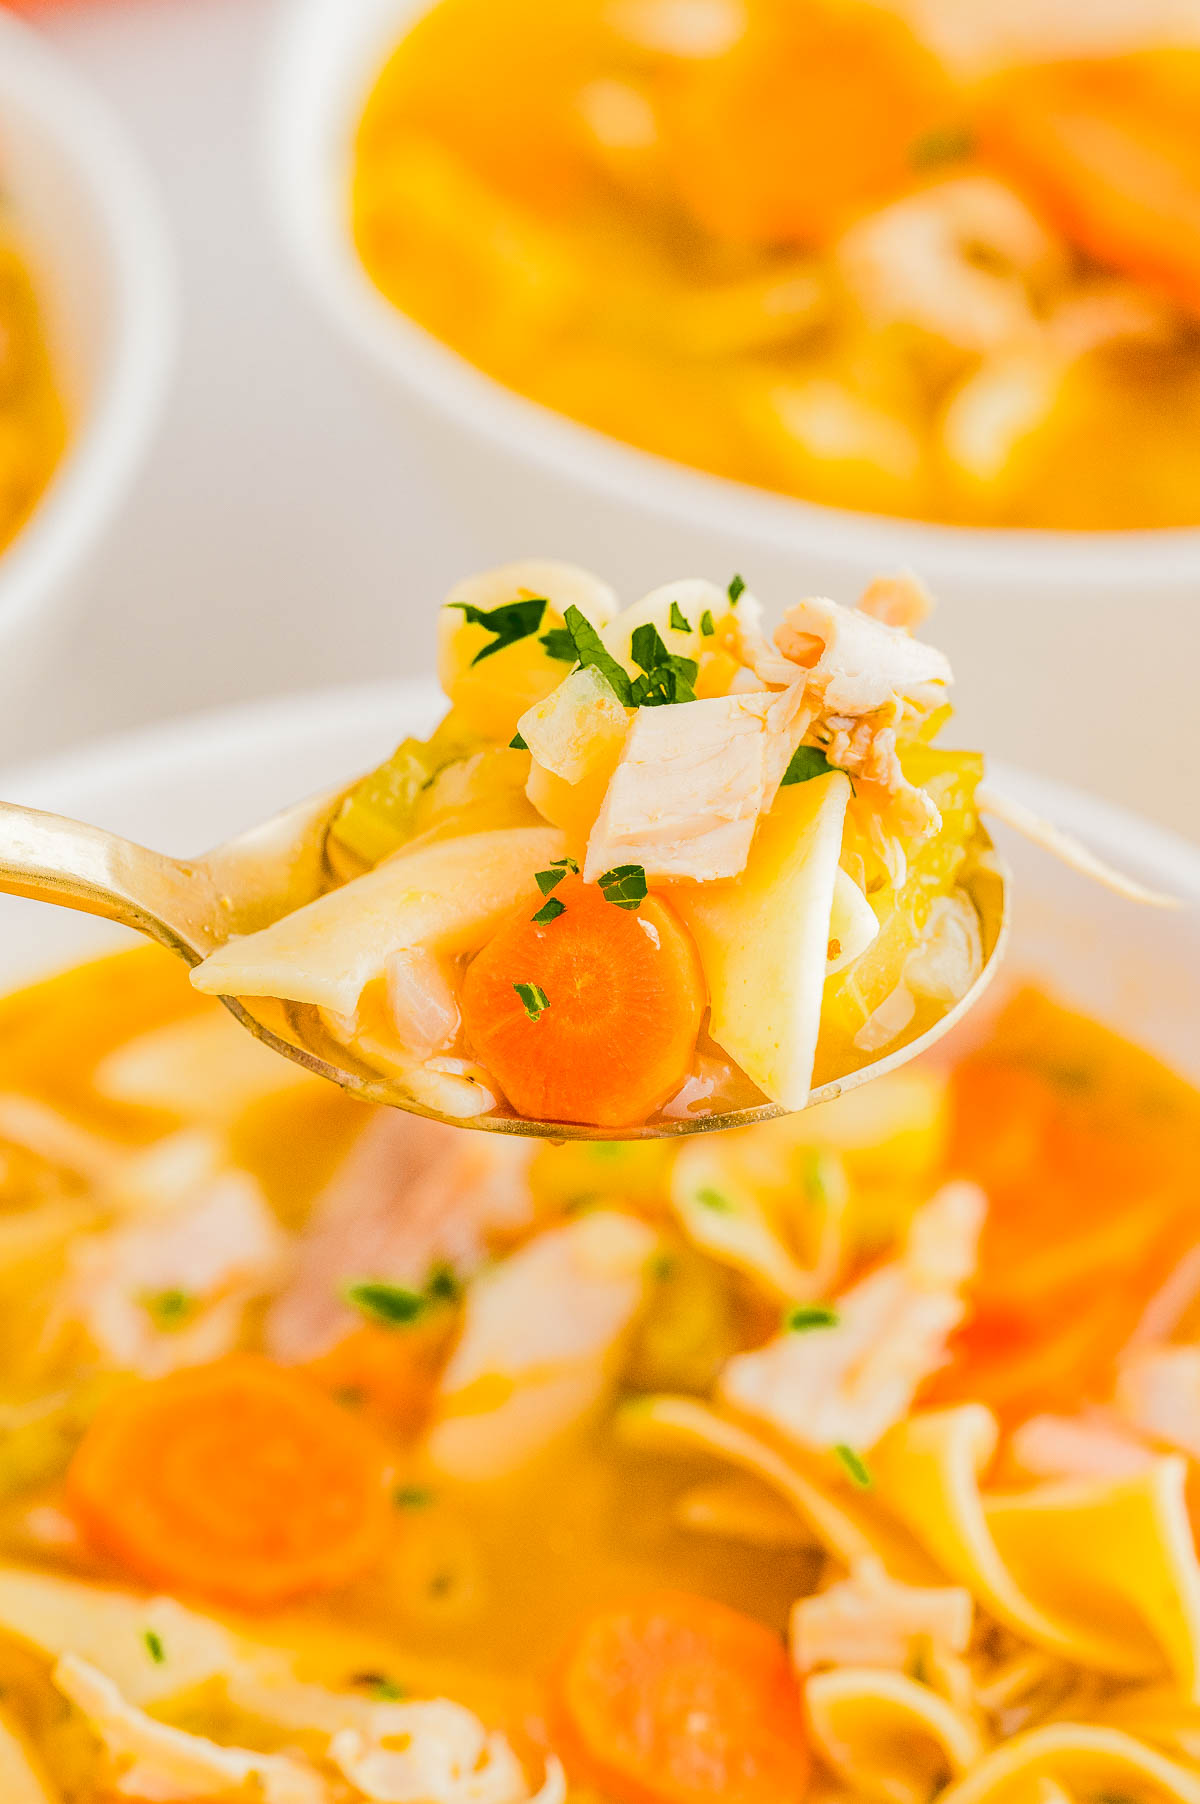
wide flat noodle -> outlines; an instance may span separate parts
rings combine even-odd
[[[619,1432],[627,1445],[661,1451],[703,1449],[762,1479],[794,1508],[815,1539],[848,1569],[864,1559],[879,1558],[891,1575],[916,1584],[928,1583],[937,1576],[937,1568],[906,1533],[856,1497],[842,1497],[807,1475],[763,1440],[703,1404],[682,1396],[641,1397],[625,1407],[618,1417]]]
[[[1120,1799],[1126,1804],[1200,1804],[1200,1777],[1127,1734],[1113,1729],[1072,1723],[1057,1723],[1021,1734],[987,1754],[969,1774],[940,1795],[939,1804],[1024,1804],[1034,1781],[1050,1780],[1068,1792],[1095,1798]]]
[[[979,1725],[930,1688],[898,1673],[866,1668],[848,1667],[811,1676],[804,1687],[809,1729],[814,1748],[828,1767],[854,1794],[886,1804],[925,1804],[943,1784],[963,1774],[984,1751]]]
[[[1200,1580],[1183,1501],[1183,1463],[1165,1458],[1146,1474],[1132,1479],[1039,1487],[1014,1497],[984,1497],[979,1486],[996,1447],[996,1421],[983,1406],[970,1404],[913,1417],[890,1431],[871,1457],[878,1490],[945,1571],[970,1590],[982,1607],[1017,1634],[1082,1666],[1131,1677],[1174,1671],[1189,1697],[1195,1694],[1200,1640]]]

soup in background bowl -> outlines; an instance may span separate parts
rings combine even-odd
[[[0,1759],[16,1797],[101,1801],[258,1795],[290,1804],[352,1804],[358,1799],[637,1801],[1015,1797],[1036,1781],[1085,1797],[1194,1798],[1199,1573],[1188,1506],[1194,1439],[1196,1088],[1195,907],[1131,941],[1128,908],[1017,844],[1019,913],[1010,997],[942,1062],[895,1075],[818,1112],[688,1146],[538,1148],[369,1110],[264,1052],[158,950],[116,951],[0,1002],[0,1286],[6,1299],[0,1377]],[[185,851],[381,755],[399,724],[427,731],[436,703],[412,688],[354,691],[208,718],[5,779],[4,792]],[[1200,903],[1196,855],[1124,817],[1025,779],[1020,791],[1158,884]],[[6,900],[3,981],[120,944],[111,929]]]

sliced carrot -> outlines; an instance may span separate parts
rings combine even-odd
[[[456,1329],[453,1311],[436,1311],[425,1321],[414,1322],[398,1330],[370,1325],[357,1328],[305,1368],[317,1384],[335,1399],[362,1406],[388,1430],[406,1437],[420,1432],[431,1412],[438,1378]]]
[[[1200,51],[1182,49],[1016,69],[995,80],[981,112],[980,134],[991,155],[1028,189],[1068,238],[1097,261],[1155,285],[1187,307],[1200,310]]]
[[[914,151],[929,134],[953,122],[958,105],[947,78],[933,57],[893,13],[859,0],[778,0],[756,8],[747,29],[727,55],[690,62],[662,106],[667,149],[683,199],[706,230],[737,243],[823,242],[859,210],[897,191],[912,179]]]
[[[560,1678],[559,1703],[565,1722],[564,1752],[590,1783],[623,1804],[792,1804],[806,1794],[810,1768],[799,1688],[780,1640],[760,1622],[713,1601],[685,1593],[661,1592],[599,1614],[586,1623],[570,1649]]]
[[[263,1608],[350,1581],[380,1553],[389,1521],[386,1453],[368,1429],[298,1372],[247,1353],[124,1389],[93,1421],[67,1472],[68,1505],[91,1542],[138,1577],[236,1607]]]
[[[518,1113],[533,1118],[619,1127],[640,1124],[678,1089],[689,1071],[707,997],[696,944],[670,908],[657,898],[646,898],[635,912],[609,903],[597,886],[569,877],[552,892],[565,911],[540,925],[531,919],[541,900],[536,890],[468,967],[462,990],[463,1024],[472,1047]],[[515,986],[535,986],[548,1004],[541,1010],[535,993],[529,1010]]]

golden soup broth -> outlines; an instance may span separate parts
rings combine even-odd
[[[671,6],[646,0],[439,0],[403,39],[376,80],[358,130],[353,171],[353,229],[365,270],[394,305],[505,386],[620,440],[705,471],[838,507],[965,524],[1088,529],[1196,524],[1200,519],[1200,276],[1187,306],[1135,281],[1107,284],[1108,270],[1048,224],[1013,159],[978,147],[977,93],[958,84],[873,8],[745,0],[746,33],[690,56],[660,48]],[[838,248],[847,226],[896,200],[957,179],[1010,180],[1035,218],[1016,229],[1028,253],[969,218],[953,250],[930,250],[924,224],[852,258]],[[1200,207],[1183,192],[1199,167],[1200,53],[1181,53],[1164,73],[1183,120],[1179,209]],[[986,294],[953,296],[963,275]]]
[[[35,506],[62,454],[65,436],[63,415],[44,339],[37,296],[18,246],[6,239],[0,221],[0,550],[12,540]]]
[[[780,1532],[780,1499],[746,1479],[772,1545],[680,1525],[680,1503],[729,1470],[705,1455],[668,1457],[618,1446],[609,1405],[518,1480],[470,1485],[428,1481],[414,1439],[425,1401],[403,1379],[437,1372],[427,1336],[405,1328],[359,1330],[374,1339],[374,1359],[319,1362],[311,1369],[344,1409],[372,1419],[393,1450],[397,1503],[384,1557],[351,1586],[249,1619],[249,1632],[296,1653],[302,1675],[336,1687],[399,1686],[417,1696],[446,1695],[478,1711],[536,1765],[555,1739],[548,1691],[564,1639],[592,1609],[665,1585],[722,1600],[782,1633],[794,1600],[814,1589],[823,1560],[803,1534]],[[988,1041],[948,1075],[919,1079],[917,1112],[879,1142],[835,1153],[851,1195],[861,1267],[886,1248],[917,1199],[950,1172],[976,1177],[992,1198],[968,1320],[925,1401],[985,1400],[1011,1425],[1038,1408],[1072,1410],[1107,1391],[1114,1361],[1152,1292],[1194,1240],[1200,1097],[1146,1055],[1031,991],[1013,999]],[[105,1206],[85,1182],[66,1183],[15,1138],[0,1152],[0,1556],[27,1568],[131,1584],[121,1564],[61,1532],[64,1469],[89,1419],[140,1379],[111,1371],[84,1342],[49,1332],[71,1239],[105,1223]],[[775,1332],[777,1315],[745,1281],[685,1247],[661,1207],[669,1153],[659,1146],[543,1148],[531,1171],[538,1216],[548,1225],[605,1200],[640,1212],[663,1230],[651,1301],[624,1359],[616,1398],[651,1389],[705,1393],[723,1359]],[[168,1024],[221,1012],[192,991],[179,963],[149,947],[76,969],[0,1003],[0,1131],[14,1095],[48,1105],[77,1126],[133,1149],[180,1127],[178,1116],[107,1100],[92,1083],[98,1064],[123,1044]],[[242,1109],[230,1126],[233,1159],[258,1180],[286,1229],[301,1230],[311,1203],[370,1118],[370,1111],[312,1079]],[[95,1745],[52,1699],[43,1663],[0,1635],[4,1704],[75,1804],[98,1804]],[[229,1742],[245,1726],[207,1690],[167,1703],[168,1720]],[[751,1149],[806,1148],[796,1121],[752,1131]],[[373,1395],[382,1344],[394,1380]],[[253,1347],[259,1315],[250,1310],[242,1338]]]

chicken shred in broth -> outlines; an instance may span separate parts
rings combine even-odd
[[[1189,1515],[1200,1378],[1200,1274],[1193,1246],[1200,1096],[1149,1057],[1033,990],[1017,993],[950,1066],[913,1066],[817,1111],[704,1141],[543,1147],[369,1110],[260,1049],[161,952],[145,948],[72,971],[0,1004],[0,1767],[6,1804],[265,1799],[271,1804],[427,1804],[910,1798],[1122,1797],[1194,1800],[1199,1794],[1200,1580]]]

